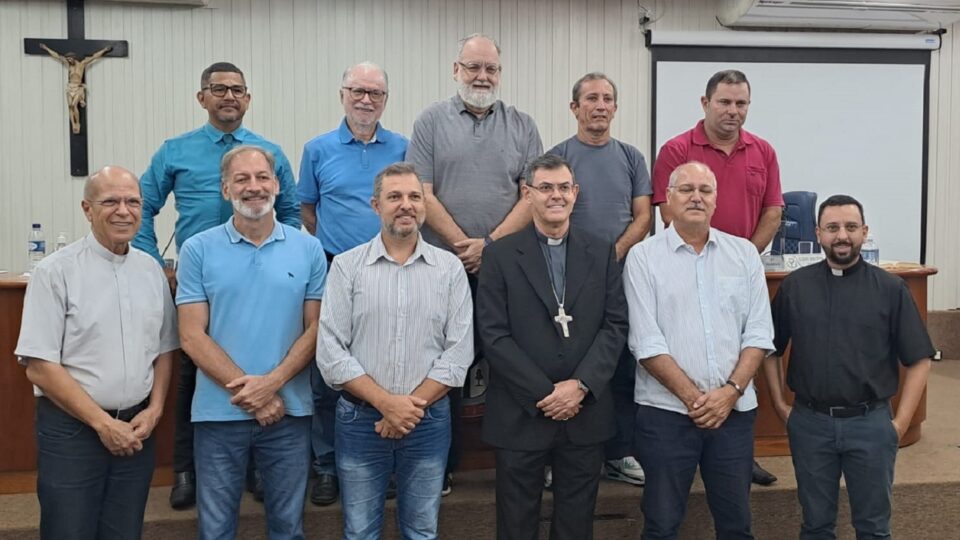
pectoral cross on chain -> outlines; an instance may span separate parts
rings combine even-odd
[[[568,323],[573,322],[573,317],[566,314],[564,309],[562,305],[559,305],[558,310],[558,315],[554,317],[554,321],[561,325],[564,338],[569,338],[569,332]]]

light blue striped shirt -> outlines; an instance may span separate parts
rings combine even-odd
[[[317,344],[317,363],[325,381],[335,389],[340,390],[343,384],[365,374],[391,394],[409,394],[428,377],[448,387],[457,387],[463,384],[474,355],[473,334],[473,310],[467,278],[462,264],[455,255],[426,243],[421,236],[411,257],[401,265],[389,256],[379,234],[370,241],[335,257],[327,282]]]
[[[744,348],[752,347],[773,351],[773,330],[768,292],[762,262],[753,243],[711,228],[708,241],[700,255],[671,228],[634,246],[626,258],[624,282],[630,321],[628,344],[633,355],[639,362],[636,373],[635,402],[684,414],[688,412],[684,403],[653,377],[642,365],[643,360],[664,354],[670,355],[697,386],[704,392],[723,386],[732,373]],[[758,405],[752,380],[734,408],[739,411],[751,410]]]

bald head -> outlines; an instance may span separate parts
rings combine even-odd
[[[140,190],[138,179],[136,175],[127,169],[117,166],[105,166],[89,176],[84,185],[83,198],[88,201],[92,201],[97,200],[102,185],[107,182],[113,183],[115,182],[124,183],[129,182],[136,186],[136,190],[139,195]]]
[[[137,176],[125,168],[114,166],[108,166],[99,170],[89,177],[84,186],[84,197],[81,206],[91,226],[91,231],[98,242],[113,253],[124,254],[128,252],[130,242],[138,231],[141,220],[142,202]]]
[[[674,217],[672,222],[677,231],[683,236],[685,231],[698,230],[702,232],[709,229],[710,221],[716,209],[717,195],[717,184],[715,176],[711,169],[702,163],[691,161],[676,168],[670,176],[667,194],[667,204],[671,213]]]
[[[714,174],[708,166],[700,162],[694,161],[690,161],[679,166],[670,174],[668,187],[674,187],[686,179],[693,177],[708,179],[716,189],[716,179]]]
[[[379,78],[382,85],[382,90],[388,91],[388,77],[386,71],[379,65],[369,61],[365,61],[349,67],[344,71],[342,78],[342,86],[347,87],[351,87],[355,85],[355,80],[359,78]]]

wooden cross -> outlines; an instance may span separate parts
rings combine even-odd
[[[88,169],[87,136],[85,106],[85,70],[90,64],[102,57],[126,57],[128,53],[128,41],[92,40],[85,39],[84,20],[84,0],[66,0],[67,10],[68,38],[62,39],[24,38],[24,50],[26,54],[37,55],[48,55],[64,64],[68,70],[67,99],[68,106],[70,135],[70,172],[72,176],[87,176]]]

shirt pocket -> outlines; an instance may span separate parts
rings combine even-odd
[[[767,183],[767,171],[765,167],[754,165],[748,165],[746,171],[746,185],[747,191],[752,197],[762,198],[765,194]]]
[[[717,278],[717,300],[722,311],[737,314],[744,313],[746,305],[748,288],[746,278],[737,276],[722,276]]]

